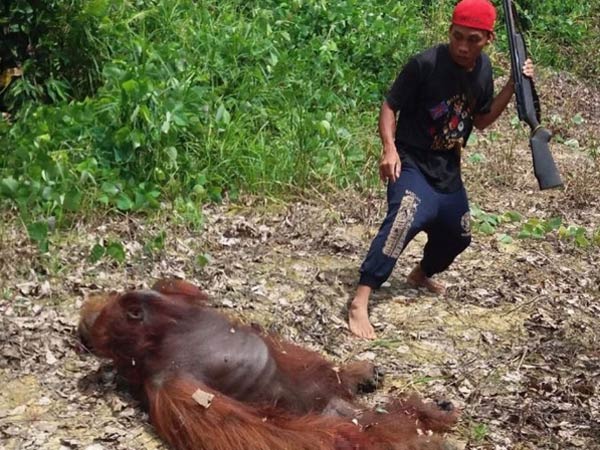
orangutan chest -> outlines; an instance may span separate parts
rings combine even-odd
[[[269,397],[277,390],[277,366],[271,355],[268,347],[259,336],[246,329],[237,329],[229,324],[216,320],[197,328],[191,333],[182,352],[181,346],[175,351],[173,360],[177,367],[190,373],[196,378],[212,388],[238,399],[246,401],[257,400],[270,400],[262,397]]]

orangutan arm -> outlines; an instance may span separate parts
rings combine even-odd
[[[186,281],[177,279],[163,279],[156,282],[152,287],[152,289],[164,295],[172,298],[175,297],[188,301],[204,304],[209,298],[207,294],[195,285]]]

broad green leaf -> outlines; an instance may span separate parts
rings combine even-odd
[[[99,18],[105,16],[108,12],[109,2],[106,0],[90,0],[85,3],[84,13],[88,14]]]
[[[580,247],[585,248],[589,247],[590,243],[590,242],[585,235],[578,235],[575,239],[576,244]]]
[[[130,94],[137,91],[139,88],[139,83],[136,81],[131,79],[124,81],[121,85],[121,86],[126,93]]]
[[[130,142],[131,142],[134,149],[137,149],[141,147],[145,141],[145,135],[142,133],[138,131],[133,131],[130,135]]]
[[[318,125],[319,131],[323,134],[327,134],[331,129],[331,124],[329,121],[325,120],[321,120]]]
[[[132,131],[131,130],[128,126],[123,126],[118,130],[114,133],[114,137],[117,144],[122,145],[128,142],[129,137]]]
[[[481,163],[485,161],[485,157],[483,154],[479,153],[473,153],[469,155],[468,160],[470,163],[477,164]]]
[[[218,109],[216,114],[216,118],[215,118],[217,123],[226,125],[230,123],[231,116],[223,104],[221,104]]]
[[[572,118],[572,122],[577,125],[581,125],[586,122],[585,121],[585,120],[580,113],[578,113]]]
[[[170,129],[171,120],[172,116],[171,112],[167,111],[165,119],[161,127],[161,132],[165,134],[168,134]]]
[[[484,233],[489,235],[494,234],[496,229],[491,224],[487,222],[483,222],[480,226],[479,228],[480,232]]]
[[[579,142],[578,140],[574,138],[570,138],[564,142],[564,144],[572,148],[579,148]]]
[[[108,196],[106,194],[102,194],[97,197],[98,202],[99,202],[105,205],[108,205],[110,200]]]
[[[470,206],[470,214],[472,218],[476,218],[480,217],[483,213],[479,206],[473,204],[473,205]]]
[[[30,238],[34,241],[39,242],[47,239],[48,235],[48,224],[44,221],[39,221],[37,222],[31,223],[27,225],[28,234]]]
[[[103,182],[101,188],[102,192],[112,196],[116,195],[120,190],[115,184],[107,182]]]
[[[39,241],[38,244],[38,248],[41,253],[47,253],[49,250],[49,242],[46,238],[45,240]]]
[[[111,258],[119,263],[124,263],[126,256],[125,251],[123,245],[119,242],[112,241],[108,244],[106,248],[106,254]]]
[[[545,229],[549,231],[556,230],[560,228],[562,224],[562,219],[559,217],[554,217],[556,218],[552,218],[545,222],[544,227]]]
[[[600,245],[600,228],[598,228],[594,233],[592,239],[595,245]]]
[[[120,210],[127,211],[132,209],[134,205],[133,201],[131,199],[128,195],[124,193],[120,193],[117,199],[116,205]]]
[[[76,190],[71,190],[65,195],[63,204],[66,210],[71,211],[78,211],[81,202],[82,196],[80,192]]]
[[[5,192],[13,194],[17,191],[18,185],[19,184],[17,180],[16,180],[12,177],[6,177],[8,178],[3,178],[0,184]]]
[[[522,216],[518,212],[512,211],[508,211],[503,214],[503,217],[505,221],[514,222],[519,222],[522,220]]]
[[[196,264],[202,268],[203,268],[208,265],[211,261],[211,256],[207,253],[203,253],[196,256]]]
[[[345,128],[341,127],[336,129],[337,136],[343,139],[350,139],[352,138],[352,134]],[[363,158],[360,159],[363,160]]]
[[[90,257],[89,258],[92,263],[96,263],[97,262],[105,255],[106,251],[105,247],[103,245],[99,244],[95,244],[90,253]]]
[[[173,114],[173,120],[176,125],[180,127],[184,127],[188,125],[189,121],[186,115],[181,112],[177,112]],[[229,118],[228,120],[227,124],[229,122]]]
[[[165,151],[169,159],[172,164],[176,164],[177,160],[178,153],[176,148],[172,146],[166,148]]]

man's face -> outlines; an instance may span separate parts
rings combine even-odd
[[[452,59],[459,65],[469,70],[473,69],[478,58],[482,50],[491,40],[493,35],[487,31],[456,25],[452,25],[449,32],[450,42],[449,48]]]

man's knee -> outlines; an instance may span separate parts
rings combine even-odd
[[[471,235],[467,235],[457,234],[459,235],[449,236],[447,244],[442,252],[446,254],[452,261],[460,254],[468,248],[471,243]]]
[[[462,234],[459,239],[459,244],[460,252],[464,251],[471,243],[472,242],[472,238],[470,234],[466,235]]]
[[[397,211],[390,225],[388,233],[385,239],[382,252],[386,256],[394,259],[398,258],[408,243],[422,227],[417,218],[417,213],[421,200],[413,191],[406,190],[402,198],[401,203],[397,208]]]

